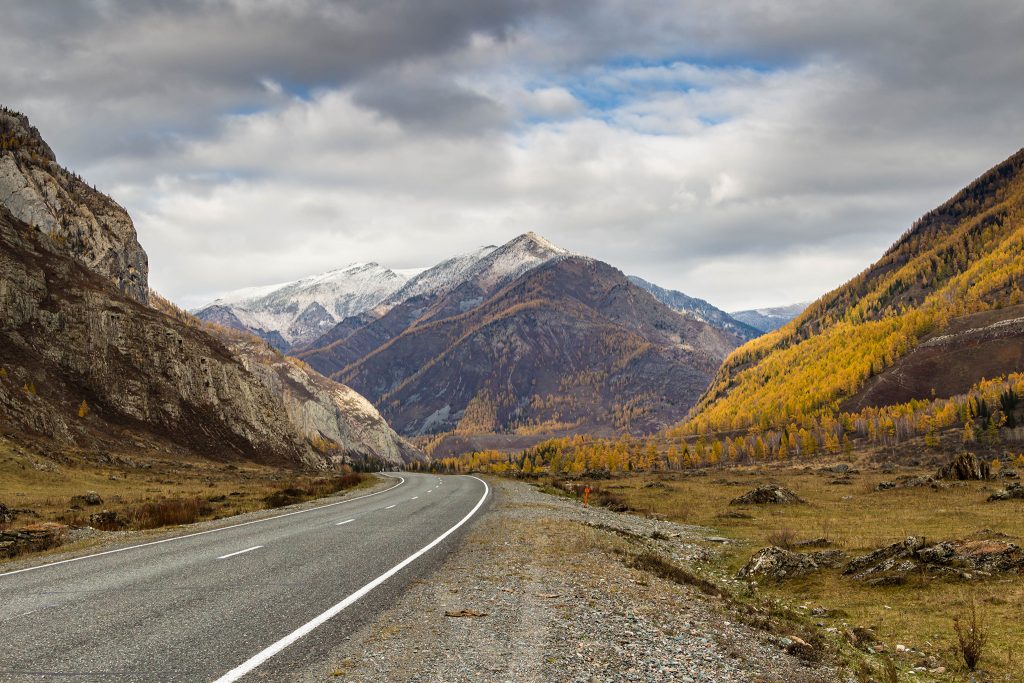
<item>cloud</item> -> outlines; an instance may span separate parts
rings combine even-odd
[[[189,306],[229,289],[292,278],[359,260],[406,269],[533,229],[569,248],[599,257],[627,271],[730,309],[813,298],[866,266],[919,216],[1021,145],[1024,134],[1024,54],[1017,47],[1024,25],[1024,8],[1017,3],[867,2],[843,5],[819,2],[639,3],[614,0],[557,4],[526,0],[467,1],[195,0],[177,3],[109,0],[101,3],[23,3],[8,9],[0,33],[0,91],[39,126],[61,159],[129,207],[151,258],[153,285]]]

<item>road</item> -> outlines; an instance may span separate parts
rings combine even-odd
[[[239,525],[167,539],[0,574],[0,681],[13,683],[47,681],[106,681],[173,682],[286,681],[290,673],[317,665],[337,643],[388,605],[408,582],[431,573],[486,504],[489,488],[475,477],[401,473],[392,488],[376,493]]]

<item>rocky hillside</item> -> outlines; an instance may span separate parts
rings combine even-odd
[[[599,261],[569,254],[533,234],[525,234],[491,252],[463,272],[466,277],[435,292],[414,296],[361,326],[355,325],[322,346],[318,344],[299,355],[318,370],[346,383],[373,401],[400,433],[423,434],[455,430],[461,433],[586,431],[611,434],[622,430],[645,434],[680,418],[703,390],[723,357],[739,343],[739,339],[696,319],[680,315],[632,283],[621,272]]]
[[[690,316],[736,336],[744,341],[748,341],[761,335],[763,331],[737,319],[724,311],[701,299],[692,297],[676,290],[667,290],[636,276],[628,276],[631,282],[652,294],[657,299],[683,315]]]
[[[245,289],[222,296],[194,312],[198,318],[224,326],[249,332],[263,338],[276,348],[283,350],[313,342],[346,318],[358,315],[375,307],[406,284],[407,277],[374,263],[365,264],[359,263],[325,273],[278,285]]]
[[[19,135],[4,137],[4,159],[13,168],[24,169],[33,184],[23,186],[12,206],[24,215],[53,208],[54,224],[69,230],[49,229],[37,219],[30,224],[0,203],[0,433],[57,453],[68,447],[122,451],[155,450],[195,453],[218,458],[242,457],[269,463],[328,467],[347,458],[397,463],[419,455],[383,422],[376,410],[352,391],[320,376],[301,364],[287,361],[259,341],[226,330],[216,331],[151,294],[146,281],[145,257],[125,212],[54,163],[50,150],[22,116],[3,114],[18,125]],[[104,251],[119,243],[125,254],[111,255]],[[49,203],[35,205],[37,188]]]
[[[981,378],[1020,370],[1021,327],[1019,306],[1024,300],[1024,149],[987,172],[947,202],[918,220],[876,263],[848,283],[816,301],[791,323],[742,347],[729,357],[691,420],[691,428],[734,429],[752,425],[778,425],[812,412],[959,393]]]
[[[148,257],[138,241],[132,221],[125,210],[104,194],[97,192],[76,175],[61,167],[50,148],[24,115],[0,107],[0,202],[14,218],[36,228],[49,238],[51,249],[70,256],[113,282],[122,294],[142,303],[148,300]]]

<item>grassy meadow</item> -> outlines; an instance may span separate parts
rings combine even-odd
[[[743,468],[692,473],[649,473],[588,483],[602,496],[624,504],[634,510],[682,523],[709,526],[732,543],[708,542],[721,552],[717,561],[705,569],[720,576],[732,577],[758,548],[823,538],[852,558],[915,534],[934,542],[996,532],[1019,538],[1024,532],[1024,501],[985,502],[990,492],[1001,485],[995,481],[959,483],[938,491],[928,487],[875,490],[878,483],[909,474],[934,474],[933,470],[902,468],[892,473],[881,473],[876,466],[849,464],[861,472],[845,477],[824,469],[826,463],[816,463],[813,467]],[[899,680],[964,681],[968,675],[957,650],[952,620],[974,601],[989,636],[980,667],[992,681],[1024,681],[1024,581],[1020,575],[1010,574],[969,581],[920,575],[899,586],[871,587],[842,575],[842,568],[822,570],[806,577],[780,582],[760,581],[757,590],[762,598],[778,598],[809,613],[819,607],[812,619],[825,628],[871,627],[903,671]],[[808,503],[803,505],[729,505],[731,500],[763,483],[777,483],[794,491]],[[938,668],[935,664],[946,668],[946,673],[913,672],[914,667]],[[923,654],[896,652],[899,645]]]

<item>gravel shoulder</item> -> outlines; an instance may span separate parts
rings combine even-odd
[[[708,559],[714,544],[704,541],[713,531],[583,506],[575,500],[543,493],[524,483],[491,478],[495,498],[485,516],[474,525],[456,551],[428,578],[414,582],[385,613],[338,644],[318,670],[295,672],[292,681],[383,681],[480,682],[570,681],[591,683],[614,681],[804,682],[840,680],[834,669],[808,663],[784,652],[775,636],[737,622],[723,599],[632,566],[637,555],[650,551],[684,568]]]

